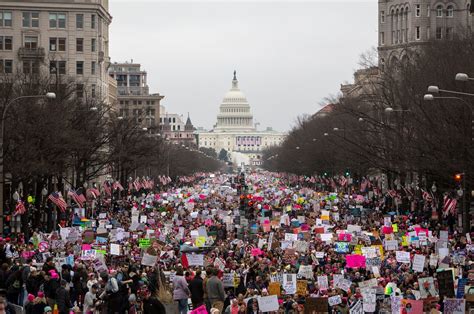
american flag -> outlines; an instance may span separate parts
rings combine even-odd
[[[133,181],[133,185],[136,191],[139,191],[141,188],[141,184],[139,178],[136,178],[134,182]]]
[[[98,198],[100,195],[100,193],[98,189],[94,188],[89,188],[86,193],[90,195],[94,198]]]
[[[457,201],[455,198],[452,198],[447,195],[445,197],[444,195],[443,210],[443,216],[446,217],[447,217],[449,213],[453,214],[454,215],[456,211]]]
[[[26,213],[26,209],[24,205],[23,201],[19,200],[18,201],[15,207],[15,211],[13,215],[15,216],[17,215],[21,215],[25,213]]]
[[[78,205],[79,205],[79,207],[83,208],[84,204],[84,203],[86,200],[83,194],[79,194],[75,191],[73,190],[69,190],[67,195]]]
[[[428,202],[432,202],[433,200],[433,199],[432,195],[428,192],[424,190],[422,190],[422,197],[424,201],[428,203]]]
[[[48,199],[58,207],[59,207],[62,212],[63,212],[66,210],[67,206],[67,204],[63,198],[60,192],[52,192],[48,197]]]
[[[111,195],[112,190],[111,189],[110,183],[108,181],[104,181],[102,185],[104,191],[106,195]]]
[[[114,190],[120,189],[118,190],[122,191],[125,189],[123,187],[119,181],[115,181],[112,186]]]

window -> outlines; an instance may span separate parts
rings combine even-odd
[[[436,39],[442,39],[442,27],[437,27],[436,30]]]
[[[385,11],[381,11],[380,14],[380,21],[381,23],[385,23]]]
[[[49,24],[50,28],[58,28],[62,29],[66,28],[66,17],[65,13],[49,13]]]
[[[427,5],[427,17],[430,17],[430,13],[431,9],[430,10],[430,5]]]
[[[39,63],[35,61],[23,61],[23,73],[26,74],[39,74]]]
[[[39,26],[39,13],[37,12],[23,12],[22,15],[22,25],[23,27],[34,28],[38,28]]]
[[[76,64],[76,74],[79,75],[83,75],[84,71],[84,62],[82,61],[77,61]]]
[[[97,39],[93,38],[91,40],[91,52],[96,52],[96,40]]]
[[[96,16],[97,15],[93,14],[91,16],[91,28],[94,29],[96,28]]]
[[[84,23],[84,15],[82,14],[76,14],[76,28],[79,29],[83,29]]]
[[[84,42],[83,38],[76,38],[76,51],[79,52],[83,52],[84,50]]]
[[[384,45],[385,43],[384,32],[381,32],[380,35],[380,45]]]
[[[66,38],[50,38],[50,43],[49,50],[52,51],[66,51]]]
[[[12,25],[12,13],[8,11],[0,11],[0,27],[11,27]]]
[[[453,37],[453,28],[451,27],[447,27],[446,30],[446,39],[452,39]]]
[[[50,73],[52,74],[56,74],[65,75],[66,73],[66,61],[51,61],[50,64]]]
[[[91,87],[91,94],[92,98],[95,98],[96,96],[96,84],[92,84]]]
[[[96,63],[97,62],[93,61],[91,63],[91,75],[95,75],[96,73]]]
[[[392,31],[392,41],[391,39],[393,45],[395,42],[395,31]]]
[[[0,36],[0,50],[12,50],[12,45],[13,37],[9,36]]]
[[[438,17],[442,17],[443,15],[443,9],[442,5],[438,5],[436,8],[436,16]]]
[[[451,5],[450,4],[447,8],[447,12],[446,16],[449,17],[451,17],[451,19],[454,15],[454,7]]]
[[[427,38],[429,41],[430,37],[430,27],[427,27]]]
[[[24,47],[28,49],[34,49],[38,48],[38,37],[36,36],[25,36],[24,41]]]
[[[0,73],[11,74],[13,69],[13,60],[4,60],[0,59]]]
[[[84,94],[84,85],[82,84],[76,84],[76,97],[81,98],[83,98]]]
[[[415,38],[416,40],[420,40],[421,39],[421,35],[420,26],[416,26],[415,31]]]
[[[415,15],[416,17],[420,17],[421,15],[421,6],[420,4],[416,4],[415,9]]]

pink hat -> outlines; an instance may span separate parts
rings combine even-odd
[[[39,291],[37,296],[40,298],[43,298],[44,297],[44,293],[41,291]]]
[[[27,299],[30,303],[31,302],[34,301],[35,297],[33,294],[28,294]]]
[[[59,275],[55,272],[54,272],[52,273],[51,274],[51,278],[54,279],[59,279]]]

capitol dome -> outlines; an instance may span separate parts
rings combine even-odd
[[[238,81],[236,77],[236,71],[234,71],[234,76],[232,82],[232,88],[226,93],[220,106],[220,110],[217,119],[217,124],[215,130],[220,131],[233,131],[237,130],[242,131],[254,131],[253,118],[248,102],[244,94],[240,90],[238,86]]]

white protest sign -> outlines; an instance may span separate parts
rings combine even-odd
[[[363,310],[370,313],[376,311],[376,293],[372,292],[365,292],[367,293],[363,293]]]
[[[286,294],[294,294],[296,293],[297,283],[296,274],[283,274],[283,289],[284,289]]]
[[[297,234],[289,233],[285,233],[285,241],[297,241]]]
[[[300,277],[312,280],[313,278],[313,270],[311,265],[301,265],[299,269],[298,274]]]
[[[278,311],[279,307],[278,298],[275,294],[270,296],[260,297],[257,299],[259,308],[259,311],[263,312],[267,312]]]
[[[120,255],[120,245],[118,244],[113,243],[111,244],[110,245],[110,254],[113,255],[118,255],[116,256]]]
[[[141,264],[145,266],[153,266],[157,263],[158,257],[159,256],[155,256],[151,255],[145,253],[142,258]]]
[[[396,258],[397,262],[404,263],[410,263],[410,254],[409,252],[401,251],[396,251]]]
[[[361,289],[375,287],[379,286],[378,285],[378,283],[377,279],[374,278],[372,279],[360,282],[358,284]]]
[[[349,313],[352,314],[364,314],[363,305],[361,300],[358,300],[355,305],[351,308],[350,309]]]
[[[438,261],[438,256],[434,254],[431,254],[430,256],[429,265],[433,267],[437,267]]]
[[[416,254],[415,254],[412,267],[415,272],[423,272],[426,257],[424,255]]]
[[[337,284],[336,286],[341,289],[347,292],[349,291],[352,283],[350,280],[346,279],[340,279]]]
[[[328,298],[328,302],[330,306],[334,306],[342,303],[342,299],[340,295],[335,295],[337,296],[333,296]]]
[[[386,240],[385,243],[385,249],[388,250],[397,250],[398,248],[398,241],[396,240]]]
[[[323,290],[327,290],[329,287],[328,281],[328,277],[326,276],[318,276],[317,279],[319,288]]]
[[[465,308],[466,306],[466,300],[464,299],[446,298],[444,301],[444,314],[464,314],[466,310]]]
[[[232,273],[225,273],[224,272],[222,281],[224,286],[225,287],[234,287],[234,274]]]
[[[189,266],[204,266],[204,255],[202,254],[186,254]]]

